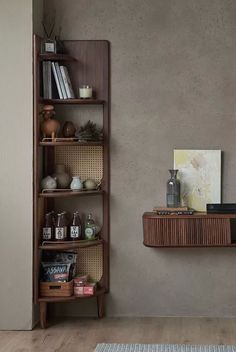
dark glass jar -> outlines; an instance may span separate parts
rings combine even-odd
[[[54,225],[53,216],[54,212],[50,212],[45,215],[45,220],[43,229],[42,234],[42,241],[51,241],[53,240],[54,230]]]
[[[66,241],[67,239],[67,227],[68,223],[67,221],[66,212],[62,212],[62,213],[57,214],[57,219],[55,229],[55,241]]]
[[[83,239],[82,238],[82,226],[80,216],[78,211],[76,211],[73,215],[72,223],[71,223],[69,236],[69,240],[74,241]]]
[[[177,178],[177,176],[178,170],[176,170],[172,169],[174,170],[169,170],[169,171],[171,175],[170,179],[167,182],[167,192],[166,196],[167,200],[167,207],[171,207],[175,208],[180,207],[181,204],[180,199],[180,182]]]

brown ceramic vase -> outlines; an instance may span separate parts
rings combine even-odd
[[[63,137],[67,138],[71,138],[75,137],[76,128],[75,127],[73,123],[74,122],[69,121],[66,121],[63,126],[63,130],[62,131]]]

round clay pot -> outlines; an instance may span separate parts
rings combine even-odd
[[[62,132],[63,136],[63,137],[68,138],[76,137],[75,136],[76,129],[75,127],[73,123],[74,122],[68,121],[67,120],[64,124]]]
[[[97,189],[98,185],[96,181],[92,179],[88,179],[84,181],[84,187],[88,190],[93,190]]]
[[[57,187],[61,189],[65,189],[68,188],[71,182],[71,177],[66,171],[65,165],[63,164],[57,164],[56,167],[55,174],[52,176],[55,177],[57,183]]]
[[[50,176],[46,176],[48,177],[43,178],[41,182],[41,188],[44,189],[56,189],[57,187],[57,183],[55,179]]]

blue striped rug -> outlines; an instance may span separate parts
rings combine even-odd
[[[98,344],[96,347],[95,352],[236,352],[236,345],[206,345],[180,345],[174,344],[176,345],[160,344],[107,344]]]

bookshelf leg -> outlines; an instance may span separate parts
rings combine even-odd
[[[45,329],[46,328],[47,320],[47,303],[45,302],[40,302],[40,325],[42,329]]]
[[[105,314],[105,294],[104,294],[97,296],[97,306],[98,316],[99,318],[103,318]]]

